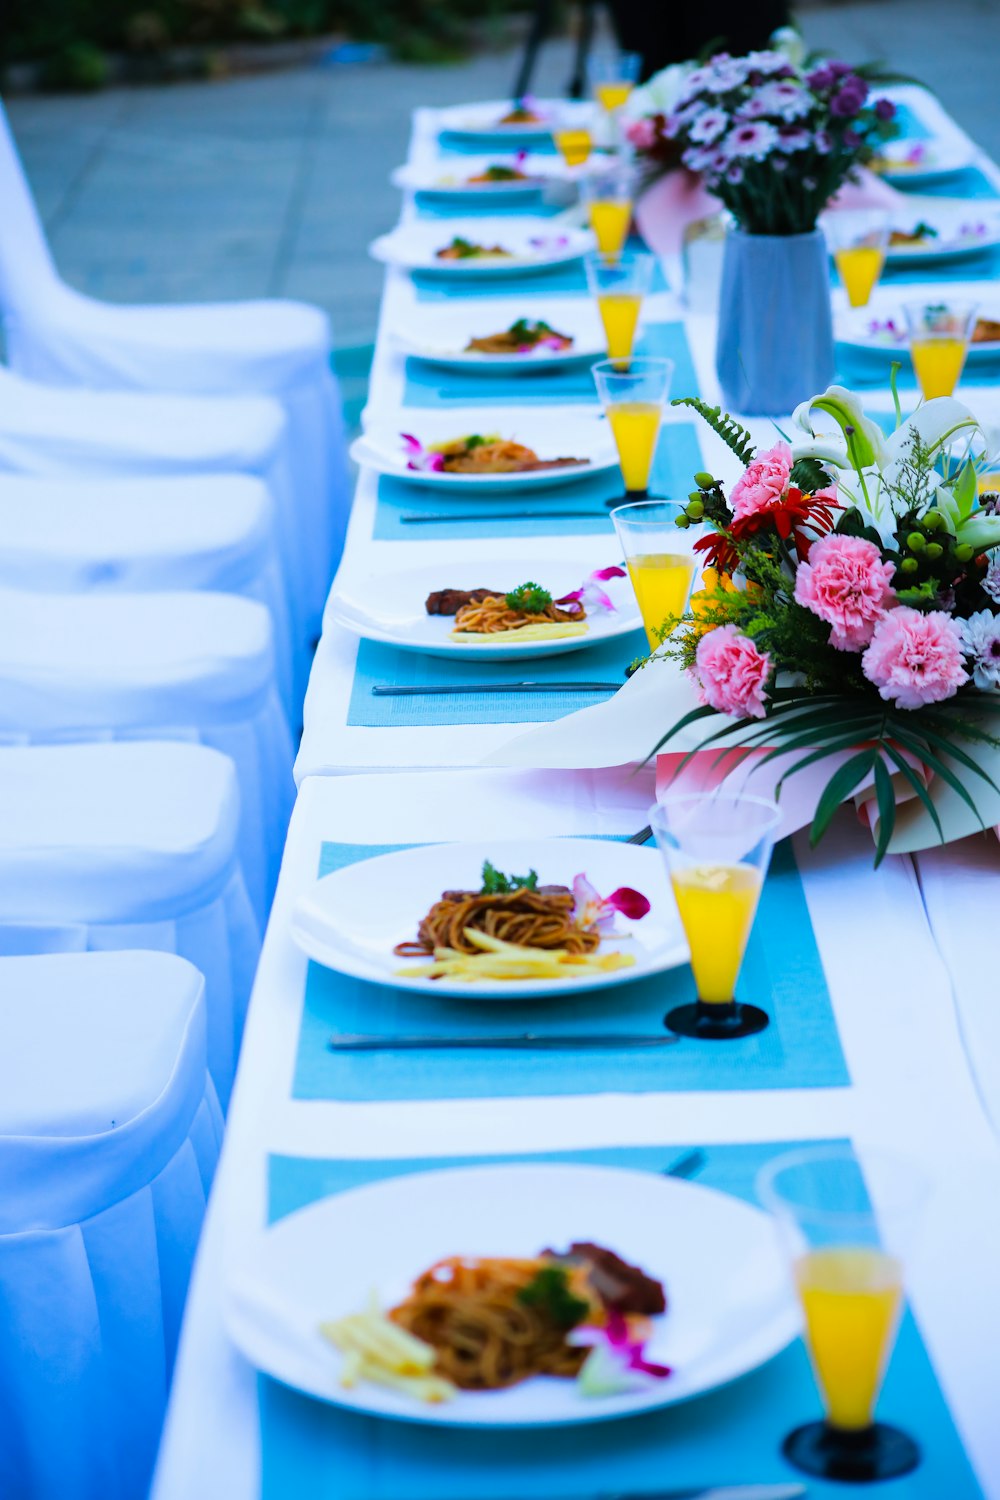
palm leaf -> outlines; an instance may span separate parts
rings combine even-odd
[[[944,831],[935,805],[923,781],[892,743],[886,742],[882,748],[910,784],[928,812],[937,830],[941,844],[945,842]]]
[[[895,792],[890,774],[881,755],[877,755],[874,766],[874,780],[879,816],[879,829],[876,845],[875,868],[879,866],[888,849],[895,826],[896,816]]]
[[[955,774],[940,759],[938,755],[918,739],[909,736],[901,737],[897,735],[900,744],[909,749],[956,792],[968,806],[984,830],[985,824],[970,794]]]
[[[838,808],[870,771],[877,756],[877,750],[865,750],[852,757],[833,774],[820,797],[810,830],[810,844],[814,848],[825,834]]]

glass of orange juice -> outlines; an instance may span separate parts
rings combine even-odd
[[[764,1009],[736,1000],[735,990],[781,816],[775,802],[769,798],[719,791],[664,796],[652,809],[649,821],[666,865],[688,946],[697,992],[697,1001],[671,1009],[665,1018],[666,1027],[680,1035],[707,1040],[725,1040],[749,1036],[767,1028],[770,1019]]]
[[[643,301],[649,290],[656,258],[645,252],[625,252],[616,258],[593,252],[585,257],[585,268],[590,295],[596,300],[604,330],[609,360],[625,366],[630,360]]]
[[[670,359],[638,358],[631,360],[626,368],[611,359],[593,365],[593,375],[600,400],[612,429],[626,491],[630,499],[646,498],[662,420],[663,409],[668,396],[675,366]]]
[[[882,272],[890,230],[890,214],[888,209],[870,208],[829,212],[823,219],[823,228],[843,287],[851,307],[866,307]]]
[[[583,165],[589,158],[594,147],[594,140],[591,130],[584,125],[562,124],[553,129],[552,138],[566,165],[571,168]]]
[[[596,239],[598,252],[615,259],[622,253],[630,228],[638,179],[637,168],[630,162],[621,158],[603,170],[583,179],[581,186],[581,195],[587,206],[590,224]]]
[[[977,303],[950,299],[944,303],[906,302],[904,308],[908,328],[910,352],[917,380],[925,400],[952,395],[962,372],[977,310]]]
[[[638,81],[641,73],[642,57],[637,53],[620,51],[608,54],[598,54],[591,57],[588,64],[588,75],[594,97],[603,110],[612,115],[624,106]]]
[[[825,1408],[825,1419],[796,1428],[782,1445],[786,1458],[804,1472],[830,1480],[869,1482],[905,1475],[921,1461],[918,1444],[897,1428],[875,1420],[874,1412],[904,1306],[902,1255],[915,1230],[926,1195],[926,1181],[913,1164],[888,1152],[866,1151],[857,1156],[849,1145],[821,1145],[787,1153],[766,1164],[758,1178],[758,1196],[775,1217],[790,1257],[792,1273],[803,1313],[805,1341]]]
[[[676,518],[685,508],[687,501],[645,500],[616,507],[611,514],[651,649],[655,650],[685,611],[695,570],[693,546],[696,535],[691,528],[680,530]]]

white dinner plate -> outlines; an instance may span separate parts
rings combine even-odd
[[[573,173],[559,157],[529,153],[518,158],[505,146],[490,156],[448,156],[429,163],[408,163],[393,170],[391,181],[398,187],[434,196],[459,197],[481,202],[500,200],[537,193],[551,184],[565,184],[575,178]],[[526,175],[523,179],[480,182],[468,180],[495,166],[514,167]]]
[[[502,278],[542,272],[578,261],[595,246],[592,232],[540,216],[507,217],[498,218],[450,219],[438,221],[407,221],[371,243],[370,252],[375,259],[397,268],[450,279]],[[458,237],[483,246],[498,246],[510,252],[509,257],[492,260],[440,260],[436,253]]]
[[[932,264],[974,256],[1000,244],[1000,219],[993,205],[976,201],[956,201],[914,197],[892,210],[892,228],[911,232],[922,221],[939,231],[937,237],[918,244],[889,247],[886,257],[887,265]]]
[[[884,149],[885,166],[880,155],[872,165],[880,177],[892,184],[918,186],[943,180],[968,168],[976,157],[971,145],[957,141],[948,142],[931,139],[905,139],[889,141]]]
[[[542,410],[500,407],[489,412],[480,407],[445,411],[402,408],[391,425],[381,421],[368,427],[351,447],[351,458],[379,473],[433,489],[464,494],[464,498],[569,484],[616,467],[618,460],[609,426],[599,411],[546,412]],[[492,435],[523,443],[544,459],[571,457],[587,461],[559,469],[475,476],[408,469],[408,455],[400,438],[403,432],[414,436],[426,447],[476,433]]]
[[[540,1163],[453,1168],[405,1175],[347,1190],[287,1215],[256,1238],[228,1280],[223,1311],[230,1338],[257,1369],[312,1397],[368,1415],[445,1427],[518,1428],[586,1424],[655,1410],[707,1393],[755,1369],[784,1349],[799,1331],[800,1321],[784,1257],[770,1220],[761,1210],[727,1193],[654,1173],[590,1165]],[[362,1382],[347,1390],[339,1384],[342,1355],[319,1334],[318,1324],[364,1309],[373,1287],[387,1309],[404,1299],[415,1277],[447,1255],[530,1257],[547,1248],[566,1248],[573,1240],[601,1243],[664,1282],[668,1311],[655,1320],[647,1355],[674,1369],[664,1380],[646,1377],[630,1391],[603,1397],[582,1397],[574,1380],[538,1376],[497,1392],[460,1392],[449,1402],[426,1406],[398,1392]]]
[[[550,303],[539,298],[525,299],[523,304],[507,298],[501,301],[478,299],[473,303],[463,299],[461,305],[430,308],[414,307],[404,314],[392,333],[395,343],[411,356],[469,374],[504,374],[516,372],[553,370],[606,358],[606,344],[598,313],[587,299],[562,299]],[[471,339],[495,334],[509,328],[519,318],[543,320],[559,333],[574,339],[570,349],[556,350],[537,347],[523,353],[489,354],[466,349]]]
[[[909,351],[906,319],[902,306],[881,310],[859,309],[838,319],[836,338],[838,342],[868,354],[885,356],[887,360],[909,359]],[[1000,340],[990,340],[970,344],[966,356],[967,363],[996,361],[1000,356]],[[979,315],[992,321],[1000,321],[1000,304],[980,306]],[[947,301],[947,289],[942,287],[942,300]],[[934,299],[933,292],[924,299],[931,303]]]
[[[663,865],[656,849],[602,840],[562,838],[479,841],[417,847],[360,861],[317,880],[295,905],[291,925],[293,938],[310,958],[336,971],[380,985],[434,995],[446,1006],[450,998],[516,1002],[529,998],[569,996],[635,981],[679,966],[687,961],[687,948]],[[600,952],[627,951],[635,956],[635,965],[611,971],[581,971],[569,979],[486,980],[474,981],[398,977],[398,969],[422,962],[394,955],[394,945],[415,939],[419,922],[446,890],[480,890],[483,866],[488,859],[499,870],[522,873],[535,868],[541,884],[571,885],[576,874],[585,873],[602,897],[626,885],[647,896],[652,910],[635,922],[616,914],[614,932],[603,938]]]
[[[502,594],[529,580],[536,581],[557,599],[580,587],[589,570],[579,563],[542,561],[538,556],[492,562],[481,555],[428,564],[398,572],[336,583],[327,607],[327,617],[363,638],[436,657],[460,657],[493,661],[524,660],[582,650],[628,634],[642,624],[628,577],[608,580],[600,585],[616,607],[613,613],[588,608],[586,635],[543,641],[498,641],[486,634],[473,641],[454,642],[450,637],[455,618],[428,614],[424,606],[429,593],[448,587],[470,590],[486,586]],[[620,561],[615,542],[610,543],[605,565]]]
[[[510,147],[548,137],[555,128],[585,128],[593,124],[598,113],[593,103],[563,99],[532,100],[532,108],[541,118],[539,122],[530,124],[501,124],[503,116],[512,110],[512,100],[497,100],[453,106],[437,112],[438,133],[468,140],[490,139]]]

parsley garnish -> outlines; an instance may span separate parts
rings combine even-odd
[[[480,434],[472,434],[465,439],[466,451],[471,451],[485,444],[488,440]]]
[[[552,602],[552,595],[535,582],[526,582],[505,595],[505,602],[509,608],[526,614],[541,614]]]
[[[507,875],[496,869],[488,859],[483,865],[482,874],[483,883],[481,893],[489,895],[510,893],[518,889],[535,890],[538,884],[537,872],[531,869],[526,876]]]
[[[545,1313],[557,1328],[568,1330],[580,1323],[589,1311],[589,1303],[570,1292],[568,1272],[559,1266],[547,1266],[540,1270],[531,1282],[518,1293],[518,1300]]]

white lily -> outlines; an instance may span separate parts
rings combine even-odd
[[[772,49],[784,53],[792,67],[800,70],[808,54],[808,49],[803,37],[796,27],[789,25],[780,27],[771,34],[770,45]]]
[[[668,115],[672,113],[695,66],[694,62],[683,62],[669,65],[649,79],[647,83],[633,90],[624,109],[625,119],[632,121],[659,114]]]

